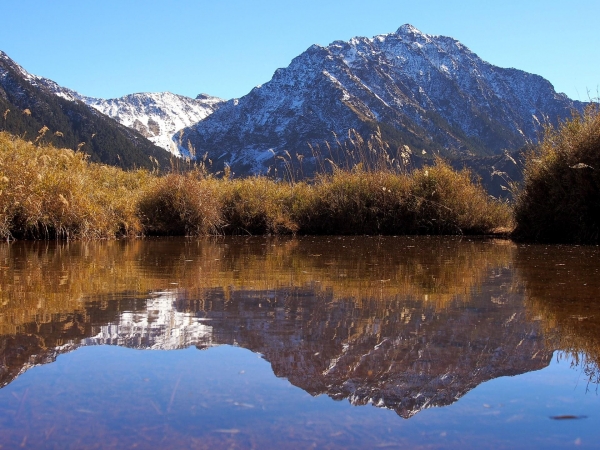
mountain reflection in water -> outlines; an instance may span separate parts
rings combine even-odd
[[[200,349],[226,344],[243,347],[259,354],[271,364],[274,373],[313,395],[323,394],[359,405],[370,403],[394,410],[405,419],[428,407],[450,405],[479,384],[493,378],[538,370],[548,365],[555,349],[580,357],[591,380],[597,376],[600,320],[597,298],[599,287],[598,267],[586,263],[598,256],[597,250],[554,247],[550,256],[544,247],[518,247],[510,242],[443,238],[360,238],[304,238],[300,239],[232,238],[197,240],[171,239],[125,242],[83,243],[16,243],[0,246],[0,353],[0,386],[5,386],[32,366],[53,362],[58,355],[83,346],[109,344],[141,349],[175,349],[195,346]],[[563,287],[560,276],[575,277],[579,288]]]

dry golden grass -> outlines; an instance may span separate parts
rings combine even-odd
[[[491,199],[480,185],[473,183],[469,171],[456,172],[445,162],[438,159],[434,166],[416,170],[410,173],[398,173],[390,170],[364,171],[359,166],[354,170],[337,170],[331,175],[321,175],[309,190],[309,196],[299,197],[294,209],[300,231],[307,233],[340,234],[483,234],[492,232],[499,227],[511,226],[511,211],[507,204]]]
[[[253,177],[244,179],[216,178],[207,174],[201,166],[183,173],[172,173],[162,176],[142,170],[127,172],[116,168],[88,162],[83,153],[27,142],[0,132],[0,237],[4,239],[21,238],[45,239],[52,238],[83,239],[146,235],[267,234],[487,234],[497,228],[510,226],[511,219],[509,207],[488,197],[482,187],[472,181],[469,172],[456,172],[440,159],[435,165],[409,173],[387,156],[385,144],[374,138],[365,143],[355,136],[357,149],[373,157],[346,169],[335,168],[331,174],[322,173],[310,182],[279,181],[265,177]]]
[[[293,220],[291,212],[298,193],[306,190],[306,185],[302,184],[295,185],[287,182],[280,182],[264,177],[252,177],[243,179],[224,179],[220,184],[220,198],[224,223],[223,231],[228,234],[290,234],[300,231],[297,222]]]
[[[182,174],[171,173],[161,177],[154,177],[149,187],[145,189],[139,200],[138,211],[146,233],[161,235],[194,235],[217,234],[222,226],[221,202],[219,198],[220,182],[213,178],[207,177],[202,171],[195,170]]]
[[[515,212],[516,227],[514,236],[520,239],[548,242],[583,243],[598,243],[600,239],[600,112],[598,104],[593,104],[581,115],[576,115],[570,120],[563,123],[557,128],[546,127],[544,139],[539,145],[527,154],[523,186],[517,197]]]
[[[112,238],[122,235],[133,235],[139,233],[141,229],[135,206],[140,190],[150,179],[150,174],[143,171],[125,172],[116,168],[89,163],[83,153],[37,145],[29,143],[5,133],[0,133],[0,180],[2,193],[0,197],[0,237],[7,239],[16,237],[31,238]]]

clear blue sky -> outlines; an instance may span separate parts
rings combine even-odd
[[[418,0],[305,0],[301,1],[271,0],[101,0],[0,0],[0,48],[29,72],[46,77],[85,95],[110,98],[136,92],[154,92],[167,91],[190,96],[203,92],[228,99],[244,95],[257,85],[267,82],[277,68],[287,66],[293,58],[315,43],[325,45],[335,40],[346,40],[354,36],[371,36],[393,32],[404,23],[410,23],[425,33],[452,36],[490,63],[504,67],[513,67],[541,75],[549,80],[558,91],[580,100],[597,97],[600,86],[600,0],[519,0],[490,1]]]

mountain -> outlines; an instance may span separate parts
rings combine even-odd
[[[30,74],[6,55],[0,51],[0,124],[0,129],[33,141],[38,138],[57,147],[76,149],[87,153],[92,161],[129,168],[140,167],[151,169],[157,164],[149,158],[153,158],[161,167],[168,167],[170,163],[170,153],[152,143],[138,132],[122,125],[91,107],[75,98],[66,98],[55,92],[59,87],[55,82]]]
[[[573,110],[581,111],[585,105],[556,92],[550,82],[539,76],[515,69],[500,68],[487,63],[455,39],[424,34],[410,25],[403,25],[394,33],[367,38],[354,38],[347,42],[336,41],[326,47],[314,45],[293,60],[287,68],[278,69],[270,81],[255,88],[246,96],[228,101],[215,113],[183,131],[183,142],[190,141],[200,155],[206,151],[218,169],[227,163],[238,175],[263,172],[281,157],[294,158],[284,153],[304,155],[306,164],[314,159],[308,144],[320,147],[320,152],[335,159],[323,145],[325,140],[333,143],[347,139],[349,129],[356,130],[365,138],[379,128],[383,138],[396,147],[407,145],[413,155],[438,153],[451,157],[492,156],[507,150],[516,150],[537,139],[544,123],[555,123],[571,115]]]
[[[553,354],[542,334],[538,322],[528,320],[522,295],[506,292],[504,286],[513,280],[512,268],[497,269],[480,285],[477,297],[466,306],[463,299],[457,298],[440,311],[435,305],[417,298],[400,295],[394,298],[379,299],[333,298],[333,291],[316,288],[281,288],[270,290],[236,290],[228,292],[220,288],[205,290],[200,299],[185,292],[165,291],[155,293],[149,298],[87,299],[82,310],[50,315],[47,323],[21,323],[17,335],[0,335],[0,389],[32,367],[53,362],[57,356],[83,346],[114,345],[132,348],[172,350],[195,346],[200,349],[222,345],[234,345],[251,350],[270,362],[274,373],[314,396],[324,394],[336,400],[346,399],[354,405],[371,404],[393,410],[403,418],[409,418],[426,408],[450,405],[483,382],[502,376],[511,376],[541,369],[548,365]]]
[[[205,94],[198,95],[195,99],[167,92],[157,93],[136,93],[113,99],[103,99],[81,95],[77,92],[61,86],[51,80],[39,78],[38,82],[58,96],[70,101],[80,101],[117,121],[121,124],[138,132],[156,145],[178,156],[189,153],[187,143],[179,142],[178,131],[203,119],[218,109],[226,101],[222,99]]]
[[[218,109],[225,101],[219,98],[203,94],[198,95],[195,99],[167,92],[161,93],[142,93],[132,94],[115,99],[104,100],[86,97],[84,101],[89,105],[118,121],[122,124],[138,131],[156,145],[178,156],[188,153],[189,149],[185,142],[178,142],[178,131],[202,120]]]

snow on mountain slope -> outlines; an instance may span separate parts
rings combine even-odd
[[[33,76],[35,82],[43,85],[59,96],[71,101],[81,101],[122,124],[137,131],[156,145],[168,151],[177,156],[187,153],[187,143],[178,141],[178,131],[194,124],[216,111],[225,101],[219,98],[204,94],[198,95],[195,99],[167,92],[157,93],[136,93],[113,99],[103,99],[84,96],[72,90],[60,86],[51,80]]]
[[[0,50],[0,105],[4,114],[2,129],[20,136],[36,137],[42,127],[51,130],[45,137],[45,141],[59,147],[75,149],[85,145],[84,152],[89,155],[90,161],[119,166],[125,168],[142,167],[153,169],[157,161],[161,168],[170,165],[170,154],[165,150],[160,148],[136,131],[117,122],[82,101],[83,96],[74,91],[62,87],[53,81],[29,73]],[[26,112],[27,121],[18,111]]]
[[[186,142],[179,142],[177,132],[182,129],[202,120],[214,112],[225,102],[221,99],[204,94],[200,94],[195,99],[167,92],[161,93],[137,93],[114,99],[108,100],[86,97],[82,100],[99,111],[118,121],[122,124],[138,131],[152,142],[178,156],[183,152],[187,152]]]
[[[137,131],[156,145],[178,156],[187,151],[187,146],[185,142],[179,142],[176,135],[178,131],[203,119],[218,109],[225,101],[219,98],[204,94],[198,95],[195,99],[167,92],[157,93],[137,93],[114,99],[103,99],[85,96],[73,90],[61,86],[52,80],[29,73],[19,65],[15,63],[4,53],[0,51],[0,58],[9,61],[22,78],[33,86],[40,87],[66,100],[75,102],[80,101],[92,107],[96,110],[116,120],[123,125]]]
[[[448,156],[498,155],[505,149],[517,149],[537,139],[543,123],[556,123],[584,105],[555,92],[551,84],[540,76],[513,69],[500,68],[485,62],[459,42],[449,37],[427,35],[408,25],[403,25],[394,33],[367,38],[354,38],[347,42],[336,41],[326,47],[314,45],[293,60],[287,68],[277,70],[270,81],[254,89],[244,97],[230,101],[208,118],[184,130],[183,140],[208,153],[218,169],[226,163],[238,174],[262,172],[276,161],[271,152],[281,156],[285,150],[306,156],[305,161],[311,156],[307,143],[314,145],[333,140],[333,133],[343,139],[351,127],[367,137],[378,125],[395,145],[406,144],[417,150],[439,151]]]

